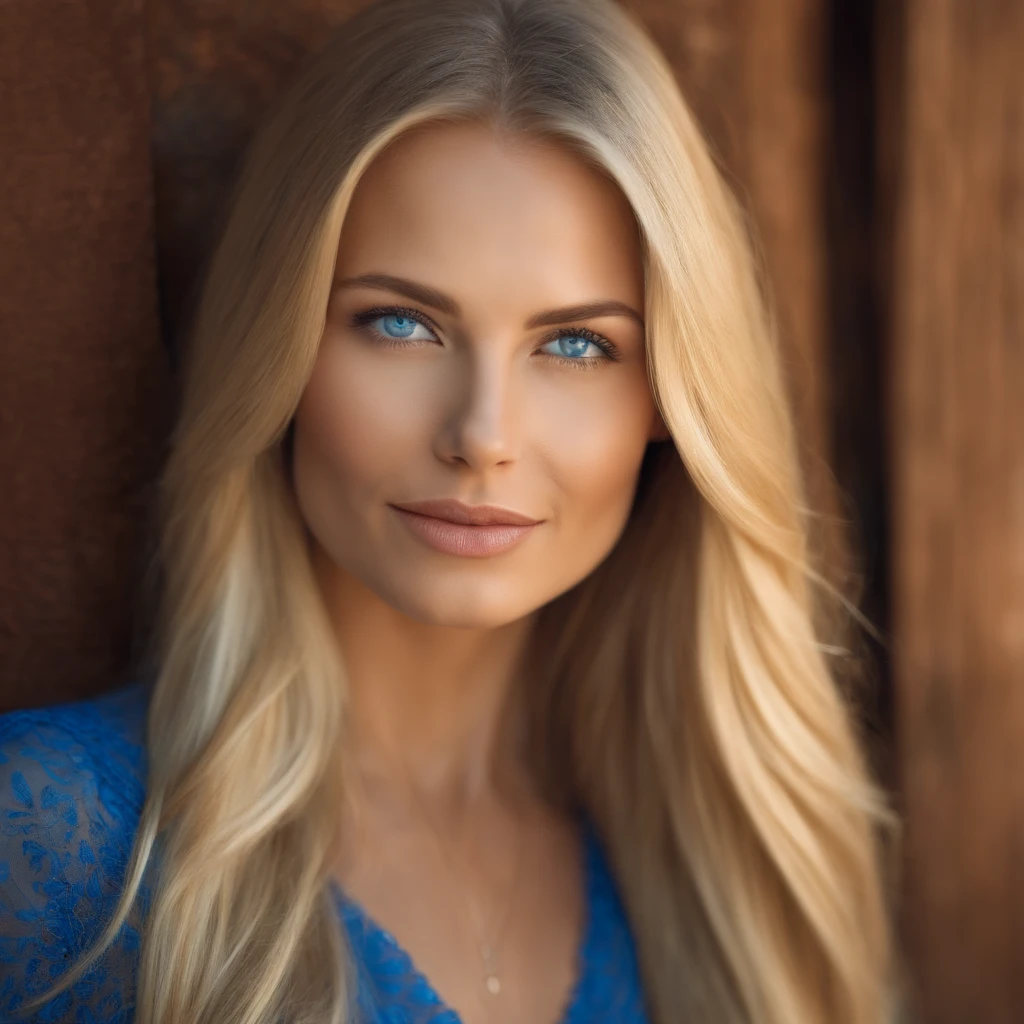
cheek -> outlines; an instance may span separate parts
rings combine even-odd
[[[624,524],[630,508],[642,459],[646,448],[652,408],[645,381],[641,380],[635,386],[612,389],[595,397],[594,401],[580,404],[550,434],[545,445],[551,473],[561,497],[565,527],[571,527],[570,536],[613,539]]]
[[[361,491],[376,491],[378,484],[417,455],[428,425],[420,421],[427,413],[421,394],[417,400],[401,394],[402,381],[382,381],[380,375],[356,356],[347,356],[326,340],[296,413],[296,485],[302,474],[329,477],[340,501],[343,494]]]
[[[566,502],[566,518],[580,519],[596,526],[621,522],[629,511],[645,445],[636,437],[627,438],[618,435],[604,439],[604,444],[577,444],[557,453],[557,482]]]

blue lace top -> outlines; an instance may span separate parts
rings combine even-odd
[[[98,697],[59,705],[0,714],[0,1022],[8,1022],[23,1003],[45,990],[100,933],[116,903],[143,802],[146,771],[144,736],[149,684],[137,682]],[[586,827],[586,923],[577,956],[577,976],[560,1024],[647,1024],[632,935],[595,831]],[[394,937],[332,882],[334,898],[351,943],[358,974],[357,1009],[364,1024],[459,1024],[457,1013],[448,1008]],[[151,885],[144,880],[136,905],[113,943],[78,982],[34,1012],[33,1022],[132,1023],[141,925],[149,905]]]

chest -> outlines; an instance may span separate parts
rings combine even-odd
[[[459,863],[421,833],[391,834],[386,842],[360,844],[361,857],[350,852],[335,874],[353,945],[379,1001],[392,1001],[395,993],[431,1012],[447,1011],[464,1024],[563,1023],[583,983],[587,965],[584,953],[590,922],[590,849],[578,831],[557,830],[531,835],[523,850],[495,848],[489,856]]]

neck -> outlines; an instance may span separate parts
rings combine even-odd
[[[321,585],[345,665],[349,689],[348,740],[364,791],[377,802],[412,782],[419,798],[432,804],[438,820],[461,818],[470,805],[508,799],[530,785],[521,749],[523,722],[519,665],[533,620],[525,619],[494,629],[462,629],[423,623],[402,614],[350,576],[333,567],[320,572]]]

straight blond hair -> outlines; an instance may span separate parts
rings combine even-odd
[[[303,526],[289,482],[286,437],[318,348],[344,215],[359,178],[380,151],[410,127],[434,121],[485,120],[498,130],[554,138],[614,180],[632,205],[644,247],[649,380],[672,440],[648,449],[629,523],[612,553],[586,580],[541,610],[529,653],[529,703],[538,770],[553,799],[583,806],[607,848],[637,944],[649,1014],[654,1024],[872,1024],[896,1019],[898,984],[880,839],[896,835],[897,821],[860,752],[854,707],[838,680],[852,605],[813,559],[816,518],[808,508],[778,343],[742,210],[731,196],[661,54],[636,21],[609,0],[379,0],[349,20],[275,104],[250,147],[212,263],[185,354],[181,409],[159,495],[160,604],[150,657],[156,674],[147,727],[148,788],[118,907],[103,935],[52,991],[69,986],[112,940],[134,906],[148,868],[160,866],[145,924],[138,978],[136,1024],[340,1024],[354,1019],[353,959],[327,883],[345,794],[346,672],[310,568]]]

